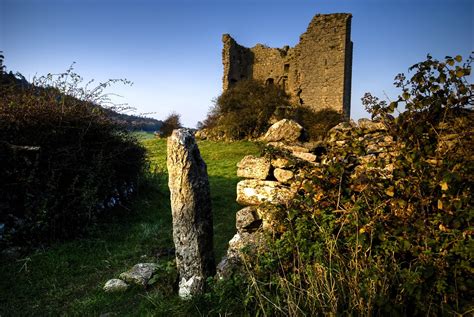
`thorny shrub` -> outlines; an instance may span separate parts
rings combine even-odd
[[[397,101],[386,103],[368,94],[362,99],[369,111],[386,125],[388,134],[394,137],[395,155],[392,177],[378,171],[386,165],[386,158],[379,157],[369,166],[376,168],[364,174],[364,179],[351,177],[364,147],[359,141],[360,130],[352,129],[352,140],[345,148],[328,152],[327,166],[304,168],[308,181],[302,182],[296,198],[289,206],[279,206],[286,214],[282,227],[270,237],[270,246],[258,257],[247,259],[252,289],[247,302],[269,315],[338,314],[361,315],[425,315],[434,316],[472,313],[474,293],[473,267],[474,251],[472,219],[473,213],[472,191],[473,177],[473,85],[467,81],[471,71],[471,56],[463,65],[461,56],[448,57],[442,62],[428,56],[427,60],[410,67],[414,74],[408,79],[402,74],[397,76],[396,85],[403,90]],[[395,118],[391,114],[401,106],[403,112]]]
[[[95,221],[102,208],[97,207],[109,197],[118,195],[117,191],[136,183],[144,165],[145,151],[128,132],[111,121],[106,114],[103,107],[112,104],[104,89],[113,83],[120,82],[129,83],[123,80],[112,80],[100,84],[94,88],[87,88],[92,81],[84,87],[80,86],[82,78],[73,72],[72,67],[64,73],[57,75],[50,74],[37,78],[30,84],[20,75],[0,73],[0,173],[0,222],[5,225],[2,242],[3,246],[13,243],[34,243],[75,236]]]

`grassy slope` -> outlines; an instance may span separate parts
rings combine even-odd
[[[10,261],[1,260],[0,281],[0,316],[45,315],[99,315],[103,313],[112,312],[118,315],[148,315],[157,313],[179,314],[181,302],[170,290],[174,277],[172,273],[164,273],[155,287],[148,290],[132,289],[123,294],[105,294],[101,289],[106,280],[116,277],[123,271],[139,262],[156,261],[156,254],[159,249],[172,247],[171,229],[171,217],[166,177],[154,180],[155,187],[142,192],[130,210],[117,210],[109,219],[86,234],[84,238],[68,242],[59,243],[45,250],[36,252],[18,260]],[[198,145],[208,166],[213,204],[215,235],[215,249],[218,260],[225,252],[227,241],[234,235],[235,213],[239,208],[235,201],[236,169],[235,164],[245,155],[258,153],[257,145],[248,142],[226,143],[202,142]],[[144,139],[142,141],[148,149],[152,168],[166,170],[166,140]],[[159,263],[169,266],[172,262],[172,257],[161,257]]]

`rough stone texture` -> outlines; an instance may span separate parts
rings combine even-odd
[[[253,231],[257,229],[261,226],[262,220],[258,216],[257,209],[252,206],[243,208],[236,213],[236,227],[239,232],[249,232]]]
[[[350,38],[351,28],[351,14],[332,14],[316,15],[310,23],[305,33],[300,36],[300,42],[294,47],[272,48],[259,44],[251,48],[247,48],[240,45],[228,34],[222,35],[223,51],[222,56],[224,69],[223,82],[223,90],[227,89],[240,80],[253,78],[269,84],[279,85],[290,95],[295,103],[316,110],[328,108],[341,112],[348,118],[350,113],[351,78],[352,68],[352,51],[353,45]]]
[[[309,152],[309,151],[306,147],[294,144],[288,144],[281,142],[270,142],[266,144],[269,146],[273,146],[273,147],[285,150],[292,152]]]
[[[271,165],[276,168],[284,168],[293,166],[293,163],[288,160],[289,159],[283,158],[277,157],[279,158],[272,159],[271,161]]]
[[[310,162],[315,162],[317,158],[317,156],[311,153],[297,152],[293,152],[292,155],[303,160]]]
[[[274,176],[277,180],[278,181],[282,183],[287,183],[294,177],[294,173],[292,171],[279,168],[276,168],[274,171]]]
[[[292,120],[286,119],[282,119],[271,126],[263,137],[263,140],[267,142],[273,142],[282,141],[293,142],[297,140],[301,135],[302,130],[302,126],[296,122]]]
[[[359,128],[363,130],[364,132],[368,132],[370,133],[380,131],[386,131],[387,129],[385,125],[381,122],[373,121],[369,119],[365,118],[362,118],[358,120],[358,124]]]
[[[167,148],[168,155],[167,160],[173,222],[173,236],[176,252],[176,260],[179,276],[179,294],[183,299],[203,292],[207,277],[214,275],[215,271],[215,265],[213,249],[213,227],[210,190],[206,165],[201,156],[193,135],[189,129],[179,129],[174,131],[168,139]]]
[[[229,246],[227,254],[227,258],[238,258],[236,259],[242,258],[242,254],[241,250],[244,248],[249,246],[258,247],[263,239],[262,232],[256,231],[258,232],[250,233],[245,232],[241,233],[236,233],[233,238],[229,242]]]
[[[277,204],[287,204],[295,194],[290,189],[275,181],[264,181],[249,179],[240,181],[237,185],[237,203],[244,205],[257,205],[266,202]]]
[[[269,173],[271,165],[269,159],[264,157],[259,158],[251,155],[247,155],[237,165],[238,168],[237,173],[237,177],[248,178],[253,178],[262,180],[266,179]]]
[[[114,292],[122,292],[127,290],[129,286],[127,283],[120,279],[109,279],[105,284],[103,288],[104,291],[107,292],[111,293]]]
[[[121,273],[119,277],[123,280],[129,283],[144,286],[146,286],[150,278],[151,278],[158,268],[158,265],[154,263],[140,263],[135,265],[128,271]]]

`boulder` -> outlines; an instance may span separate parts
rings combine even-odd
[[[109,279],[105,284],[103,288],[104,291],[109,293],[116,292],[123,292],[127,290],[129,286],[127,283],[120,279]]]
[[[238,177],[259,179],[263,180],[266,179],[269,173],[271,165],[269,159],[265,157],[260,158],[250,155],[246,155],[237,165],[238,168],[237,173]]]
[[[286,119],[282,119],[271,126],[266,133],[263,138],[263,140],[269,142],[282,141],[293,142],[297,140],[301,135],[303,127],[296,122],[292,120]]]
[[[273,173],[278,182],[283,183],[287,183],[294,177],[294,173],[292,171],[279,168],[276,168]]]
[[[153,275],[158,269],[158,265],[155,263],[140,263],[135,265],[128,271],[121,273],[119,277],[126,282],[142,286],[146,286],[148,282]]]
[[[289,188],[275,181],[271,181],[251,180],[249,179],[240,181],[237,185],[237,203],[244,205],[258,205],[264,202],[268,202],[274,204],[287,204],[292,198],[294,194]]]
[[[173,238],[175,246],[176,261],[179,277],[179,294],[183,299],[203,292],[206,279],[215,274],[215,265],[213,247],[213,227],[210,190],[206,165],[201,156],[193,134],[189,129],[179,129],[173,131],[172,135],[168,138],[167,149],[168,156],[167,161],[170,194],[173,224]]]

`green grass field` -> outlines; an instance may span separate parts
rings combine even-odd
[[[171,315],[197,315],[204,314],[203,310],[191,302],[182,302],[172,289],[176,276],[173,266],[173,256],[165,256],[157,259],[157,253],[161,250],[173,247],[170,204],[166,172],[166,141],[149,138],[145,136],[140,139],[148,150],[151,169],[159,173],[147,180],[148,186],[140,191],[137,198],[130,206],[113,211],[106,221],[91,229],[82,237],[72,241],[58,243],[14,260],[1,259],[0,282],[0,316],[36,316],[57,315],[98,316],[107,312],[114,316]],[[227,243],[235,232],[235,213],[240,207],[235,203],[236,173],[236,163],[245,155],[259,153],[258,145],[248,142],[222,143],[203,141],[198,143],[203,157],[207,164],[213,205],[215,250],[217,261],[225,254]],[[163,266],[158,282],[146,290],[135,288],[121,294],[107,294],[101,290],[104,283],[139,262],[157,262]]]

